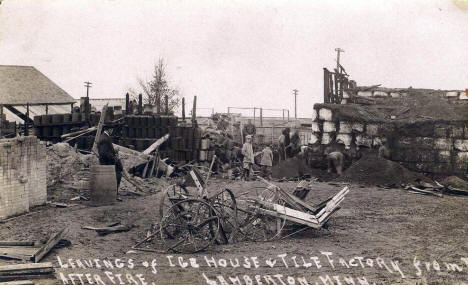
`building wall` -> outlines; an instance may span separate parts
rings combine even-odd
[[[312,125],[313,135],[312,141],[316,141],[317,150],[324,151],[327,146],[334,145],[346,146],[351,149],[357,147],[378,148],[387,138],[391,138],[391,159],[401,163],[408,168],[414,171],[425,172],[437,174],[447,174],[468,175],[468,121],[431,121],[409,122],[380,122],[339,120],[333,110],[323,107],[318,107],[316,117]]]
[[[47,199],[46,178],[46,161],[45,144],[32,135],[28,137],[20,137],[13,139],[4,139],[0,140],[0,219],[27,212],[34,206],[45,204]]]

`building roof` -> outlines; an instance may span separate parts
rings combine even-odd
[[[33,66],[20,66],[0,65],[0,105],[24,105],[28,103],[31,105],[50,104],[59,104],[74,103],[76,100]]]

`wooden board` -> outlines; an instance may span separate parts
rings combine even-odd
[[[34,242],[32,241],[0,241],[0,246],[34,246]]]
[[[14,259],[19,260],[30,261],[31,257],[38,249],[37,247],[15,246],[17,247],[0,247],[0,258],[5,259]]]
[[[35,252],[31,258],[32,261],[37,263],[38,262],[58,243],[62,237],[62,236],[65,231],[65,229],[64,229],[54,235],[40,248]]]
[[[104,123],[107,111],[108,104],[104,105],[102,110],[101,113],[99,122],[97,128],[95,139],[93,144],[92,151],[93,153],[97,154],[97,144],[99,141]]]
[[[6,265],[0,266],[0,276],[14,275],[25,274],[41,274],[52,273],[54,269],[53,268],[53,264],[50,262],[47,262],[43,263],[30,263],[22,264]]]

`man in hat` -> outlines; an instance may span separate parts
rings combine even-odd
[[[117,180],[117,192],[119,187],[122,176],[123,167],[120,160],[119,160],[117,151],[114,148],[112,144],[112,139],[110,136],[110,130],[105,130],[101,135],[97,145],[99,159],[100,165],[115,165],[116,176]]]
[[[254,156],[252,142],[252,137],[251,135],[247,135],[245,139],[246,139],[244,145],[243,143],[242,151],[243,157],[244,155],[243,162],[243,173],[242,177],[246,180],[249,180],[250,173],[252,169],[252,166],[254,162]]]

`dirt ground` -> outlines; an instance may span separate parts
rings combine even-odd
[[[341,205],[342,209],[331,218],[327,229],[316,230],[310,229],[284,239],[262,243],[246,242],[224,245],[213,245],[206,252],[190,255],[183,255],[166,252],[158,253],[134,251],[129,250],[135,243],[145,237],[150,225],[156,222],[158,217],[157,207],[161,193],[140,197],[122,197],[123,201],[110,206],[92,207],[82,203],[78,206],[63,208],[44,206],[34,209],[32,214],[20,216],[0,224],[0,240],[26,240],[45,241],[49,235],[66,227],[69,231],[66,237],[73,244],[66,248],[55,249],[42,261],[50,261],[56,266],[57,284],[81,284],[77,277],[72,283],[70,273],[89,273],[100,276],[104,282],[82,280],[87,284],[146,284],[137,280],[138,273],[142,274],[148,284],[365,284],[363,277],[371,284],[468,284],[468,264],[461,259],[468,258],[468,197],[445,196],[441,198],[410,193],[404,190],[350,185],[350,191]],[[238,194],[247,191],[251,193],[265,185],[258,181],[247,182],[223,180],[211,180],[210,191],[226,187]],[[314,183],[306,201],[315,205],[338,191],[344,186],[332,183]],[[95,231],[82,229],[82,226],[99,226],[119,220],[123,224],[136,224],[135,228],[127,232],[98,236]],[[101,269],[94,263],[91,268],[62,269],[58,257],[65,265],[69,259],[77,266],[77,260],[86,261],[100,259]],[[297,183],[293,182],[275,183],[287,191],[292,191]],[[105,269],[102,260],[110,260],[117,267]],[[181,268],[190,258],[200,266],[196,269],[190,265]],[[235,268],[229,262],[235,261],[237,257],[241,265]],[[11,264],[16,262],[0,260],[0,265]],[[218,261],[217,268],[205,259]],[[449,264],[449,270],[446,263],[455,263],[461,271]],[[124,274],[120,282],[115,275],[120,273]],[[66,279],[61,281],[60,272]],[[173,267],[168,256],[172,256]],[[152,268],[153,260],[158,264]],[[258,269],[254,265],[258,260]]]

